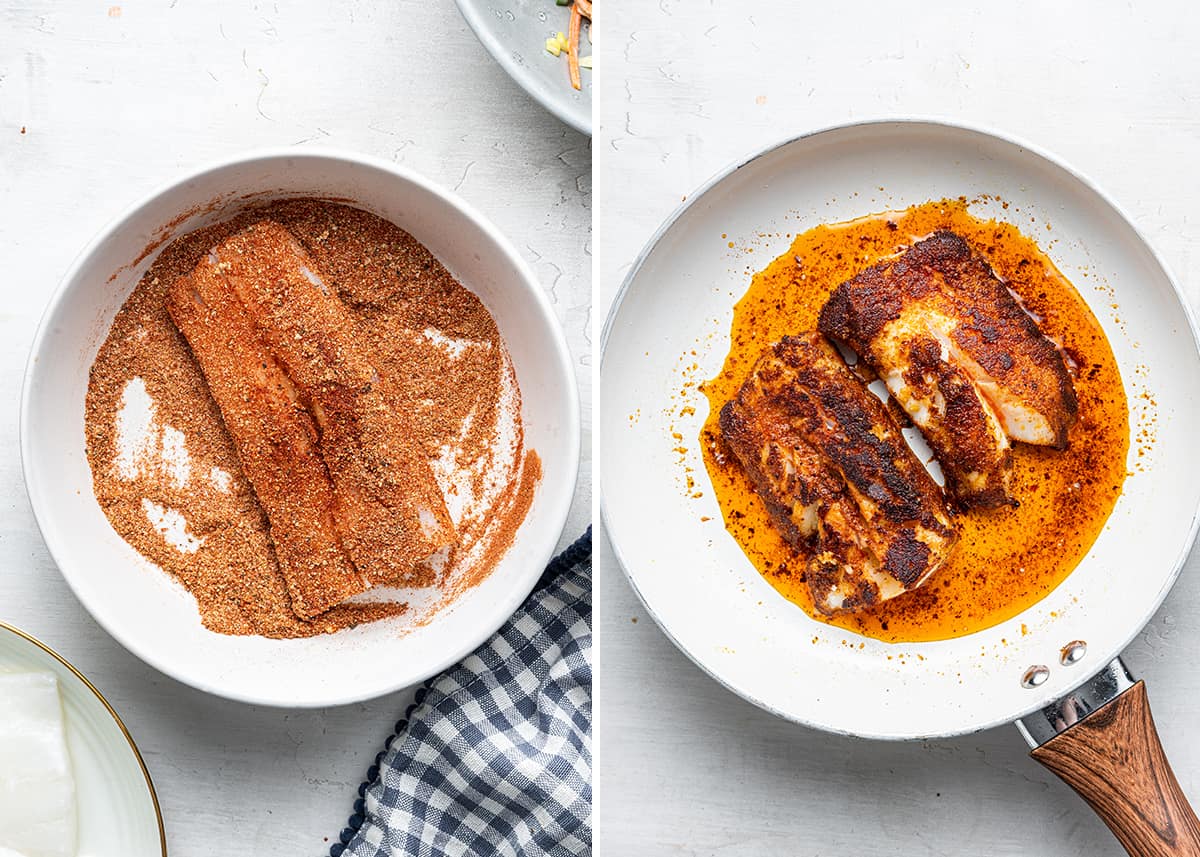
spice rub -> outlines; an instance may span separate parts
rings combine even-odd
[[[226,239],[199,266],[214,271],[245,310],[270,353],[278,359],[294,387],[295,395],[311,412],[332,498],[331,517],[338,539],[355,565],[371,584],[424,585],[435,582],[454,540],[454,527],[423,451],[404,442],[413,434],[411,414],[391,408],[383,388],[395,380],[395,373],[380,373],[368,358],[346,309],[322,278],[318,268],[286,228],[265,219]]]
[[[487,575],[503,555],[528,509],[541,469],[535,452],[524,449],[519,390],[506,349],[486,308],[408,233],[365,211],[321,200],[292,200],[261,207],[176,239],[163,250],[117,316],[91,370],[85,428],[96,497],[118,533],[195,595],[204,626],[221,633],[290,637],[323,633],[406,612],[405,598],[420,592],[421,609],[404,621],[420,622]],[[371,584],[407,587],[362,592]]]
[[[972,217],[965,200],[945,200],[849,222],[818,227],[796,237],[790,250],[757,275],[735,309],[730,350],[721,373],[703,385],[711,410],[701,435],[703,455],[729,530],[758,569],[781,593],[820,620],[888,641],[923,641],[959,636],[999,624],[1046,596],[1079,563],[1103,527],[1119,495],[1124,477],[1129,428],[1126,400],[1117,366],[1102,329],[1080,296],[1035,244],[1011,225]],[[1065,450],[1021,444],[1012,445],[1005,493],[1020,505],[965,509],[953,519],[960,540],[945,564],[920,588],[855,613],[824,616],[814,606],[806,575],[810,554],[790,543],[772,523],[771,512],[721,437],[718,411],[736,395],[763,351],[787,336],[817,329],[819,313],[836,289],[877,264],[884,271],[915,243],[943,231],[957,233],[968,247],[965,259],[982,256],[1040,328],[1061,349],[1074,386],[1076,415],[1059,423],[1067,441]]]
[[[368,581],[343,552],[333,524],[333,487],[317,448],[317,432],[289,377],[261,340],[245,308],[227,286],[210,254],[202,259],[193,273],[179,278],[169,292],[168,313],[188,343],[239,457],[239,462],[270,525],[275,557],[288,590],[294,613],[306,620],[367,589]]]

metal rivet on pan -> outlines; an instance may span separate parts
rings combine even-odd
[[[1072,665],[1080,661],[1086,653],[1087,645],[1085,641],[1079,640],[1075,640],[1065,645],[1061,650],[1060,661],[1063,665]]]
[[[1050,672],[1046,666],[1042,665],[1036,665],[1028,668],[1022,677],[1021,682],[1022,687],[1029,689],[1035,688],[1041,685],[1049,678]]]

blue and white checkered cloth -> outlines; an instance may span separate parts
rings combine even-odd
[[[331,857],[584,857],[591,854],[591,530],[551,563],[531,596],[498,633],[458,665],[426,683],[367,774],[348,825],[330,851]]]

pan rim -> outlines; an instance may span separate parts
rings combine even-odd
[[[993,128],[936,115],[868,116],[853,121],[831,124],[785,137],[726,165],[702,183],[663,221],[639,251],[612,300],[601,335],[597,401],[603,403],[604,373],[612,330],[624,302],[640,272],[661,241],[699,200],[741,169],[784,148],[829,134],[864,128],[919,127],[972,134],[1013,146],[1071,177],[1100,200],[1113,213],[1147,253],[1172,287],[1175,301],[1187,323],[1192,349],[1200,361],[1200,337],[1195,316],[1172,269],[1128,213],[1097,183],[1051,152],[1022,138]],[[694,664],[725,688],[758,707],[785,720],[833,734],[883,741],[909,741],[966,736],[1011,723],[1039,710],[1089,681],[1102,667],[1121,654],[1154,617],[1177,580],[1200,532],[1200,502],[1192,509],[1188,533],[1148,611],[1128,628],[1117,650],[1096,661],[1097,668],[1088,670],[1054,692],[1036,691],[1031,700],[1017,715],[995,717],[957,729],[926,732],[891,732],[843,729],[783,710],[723,678],[685,647],[651,606],[639,586],[611,526],[603,468],[597,497],[601,520],[609,544],[627,580],[641,604],[667,638]]]

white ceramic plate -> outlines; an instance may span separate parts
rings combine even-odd
[[[457,0],[458,7],[477,37],[501,67],[533,98],[560,120],[586,135],[591,136],[592,88],[592,72],[586,68],[581,71],[581,91],[571,88],[565,55],[556,58],[544,49],[545,40],[558,32],[567,33],[570,8],[557,6],[554,0]],[[582,57],[592,54],[586,33],[581,48]]]
[[[1153,614],[1177,575],[1195,536],[1200,473],[1200,363],[1189,312],[1161,261],[1112,202],[1077,174],[1028,146],[984,132],[933,122],[886,121],[829,129],[784,143],[729,169],[693,195],[651,241],[626,281],[606,329],[600,388],[601,503],[616,553],[648,610],[682,650],[731,690],[782,716],[831,731],[881,738],[908,738],[969,732],[1016,719],[1073,689],[1118,654]],[[709,410],[702,393],[678,394],[686,380],[700,381],[718,373],[728,349],[733,305],[748,287],[750,276],[790,246],[789,232],[936,199],[997,193],[1010,205],[978,204],[973,212],[1013,223],[1037,239],[1092,307],[1114,348],[1131,406],[1131,473],[1111,518],[1089,554],[1062,585],[1022,615],[989,630],[941,643],[890,645],[817,622],[782,597],[761,577],[726,530],[701,458],[697,437]],[[1060,647],[1073,640],[1087,641],[1087,656],[1075,666],[1059,665]],[[1036,690],[1023,688],[1019,679],[1030,665],[1049,665],[1050,679]],[[1154,440],[1142,459],[1132,439],[1144,428]],[[692,468],[699,499],[686,489],[684,466]]]
[[[164,857],[167,853],[165,834],[155,790],[137,747],[115,711],[92,684],[70,664],[38,640],[5,623],[0,623],[0,672],[51,672],[57,676],[64,712],[64,726],[77,789],[79,857],[106,857],[111,854],[126,857]]]
[[[53,557],[80,601],[112,636],[149,664],[197,688],[242,701],[297,707],[335,705],[370,698],[417,683],[459,660],[492,634],[526,598],[552,555],[574,491],[579,455],[579,407],[574,375],[562,332],[535,276],[506,239],[461,200],[412,173],[383,161],[346,153],[289,150],[246,155],[193,174],[147,197],[105,229],[74,263],[51,302],[34,342],[22,397],[21,444],[25,478],[35,515]],[[84,404],[89,369],[115,315],[155,256],[138,257],[152,240],[163,241],[233,215],[244,204],[292,196],[324,196],[347,200],[401,226],[422,242],[488,307],[510,352],[522,394],[526,444],[541,456],[543,473],[531,507],[510,548],[491,575],[419,628],[404,616],[309,640],[284,640],[220,635],[203,629],[192,597],[116,535],[93,496],[85,451]]]

